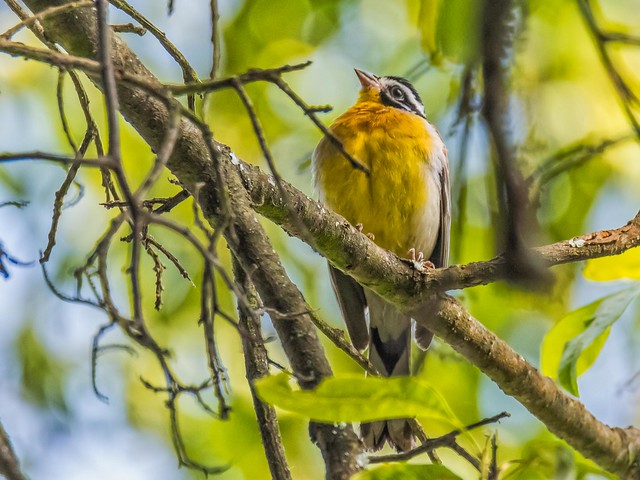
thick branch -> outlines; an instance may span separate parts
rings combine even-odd
[[[315,388],[322,379],[332,375],[331,368],[325,356],[310,315],[310,309],[296,286],[287,275],[263,228],[252,210],[249,197],[233,165],[229,162],[225,162],[224,178],[228,189],[230,205],[233,216],[225,238],[236,258],[255,286],[265,306],[272,310],[271,318],[301,388]],[[347,479],[361,468],[356,459],[360,451],[359,441],[351,426],[342,426],[312,423],[310,429],[312,440],[317,443],[324,457],[328,479]],[[204,206],[205,215],[213,213],[211,209]]]
[[[271,475],[274,480],[287,480],[292,478],[286,458],[275,408],[259,399],[254,387],[254,381],[270,374],[267,351],[263,340],[260,320],[255,313],[259,306],[257,293],[253,284],[239,264],[234,260],[234,273],[238,282],[246,294],[247,300],[254,311],[247,311],[240,302],[238,302],[239,324],[242,335],[242,342],[247,380],[248,380],[265,453]]]
[[[443,291],[483,285],[508,278],[507,263],[501,255],[490,260],[432,270],[422,273],[415,271],[410,265],[393,254],[379,247],[340,216],[283,181],[283,185],[299,221],[291,217],[291,209],[286,208],[273,181],[255,166],[242,164],[241,174],[254,203],[256,210],[283,228],[291,235],[302,238],[306,232],[313,236],[315,248],[335,266],[356,279],[361,283],[379,292],[396,303],[417,305],[435,291]],[[640,212],[633,220],[619,228],[594,232],[533,249],[546,267],[619,254],[631,248],[640,246]],[[298,226],[300,221],[305,225],[305,232],[299,231]]]
[[[543,375],[470,315],[458,301],[446,295],[440,295],[440,308],[436,319],[429,322],[428,327],[437,335],[480,368],[487,375],[507,394],[515,398],[544,423],[551,432],[564,439],[585,456],[591,458],[605,468],[625,478],[633,479],[640,478],[640,466],[637,461],[640,450],[640,432],[631,426],[626,429],[610,427],[600,422],[578,401],[561,392],[553,381]],[[433,318],[432,313],[414,311],[415,318]]]

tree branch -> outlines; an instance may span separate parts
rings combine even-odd
[[[225,238],[234,255],[255,286],[265,306],[273,309],[272,320],[297,380],[302,388],[314,388],[325,378],[333,374],[318,338],[310,314],[310,309],[299,290],[287,275],[263,228],[257,220],[251,206],[249,197],[234,166],[228,160],[224,164],[224,177],[229,194],[230,208],[234,215],[229,224],[234,228],[225,231]],[[310,432],[312,440],[317,443],[325,460],[327,479],[347,479],[362,468],[357,460],[360,449],[359,441],[351,426],[344,426],[310,423]],[[203,204],[204,213],[213,220],[219,216],[219,205]],[[290,318],[289,313],[297,313]]]
[[[237,283],[242,287],[253,310],[248,312],[238,301],[239,326],[243,333],[242,341],[245,363],[246,374],[249,384],[267,461],[270,469],[271,475],[274,480],[287,480],[292,478],[287,462],[278,423],[276,412],[274,407],[260,400],[254,387],[254,381],[269,374],[268,354],[263,340],[260,319],[255,313],[259,306],[256,289],[238,262],[234,259],[233,268]]]
[[[640,467],[638,460],[640,453],[640,431],[634,427],[622,428],[612,428],[600,422],[578,401],[561,392],[551,378],[544,376],[507,345],[471,316],[458,301],[447,295],[440,295],[439,313],[435,319],[425,324],[438,336],[448,343],[458,352],[475,364],[507,394],[515,398],[546,425],[549,430],[570,444],[583,455],[592,459],[608,470],[626,478],[640,478]],[[422,307],[413,311],[414,318],[433,318],[432,312],[425,313]]]
[[[502,419],[511,416],[506,411],[499,414],[482,420],[466,426],[463,430],[457,429],[438,437],[428,439],[421,445],[411,450],[397,454],[374,456],[369,457],[369,463],[382,463],[396,461],[406,461],[411,459],[420,454],[442,447],[451,447],[456,441],[456,437],[465,432],[487,425],[498,422]]]
[[[290,282],[254,216],[246,208],[250,199],[254,208],[295,235],[296,222],[291,216],[293,211],[315,238],[315,247],[335,265],[418,318],[434,288],[447,288],[445,269],[424,275],[414,271],[394,255],[379,248],[340,217],[286,184],[289,206],[285,205],[276,187],[269,184],[270,177],[233,157],[228,148],[207,138],[192,120],[182,118],[176,147],[167,165],[191,192],[197,183],[205,182],[199,198],[209,219],[214,221],[220,214],[221,189],[231,192],[232,210],[241,217],[234,219],[234,234],[226,234],[233,251],[241,256],[243,267],[252,277],[265,304],[284,313],[309,311],[300,294]],[[578,402],[563,394],[551,380],[543,377],[507,345],[485,329],[449,297],[442,296],[441,312],[429,327],[492,378],[505,392],[514,396],[547,424],[550,429],[581,452],[621,476],[639,475],[635,464],[640,448],[637,429],[613,429],[599,422]],[[162,90],[155,95],[149,89],[135,88],[120,84],[118,90],[122,113],[155,150],[161,143],[169,118]],[[281,320],[278,332],[302,384],[308,386],[328,374],[310,322],[299,314],[295,319]],[[622,229],[554,244],[547,253],[547,265],[618,253],[639,244],[639,220],[638,216]],[[44,21],[49,33],[72,54],[94,56],[96,51],[96,18],[86,11],[78,11],[71,15],[61,15]],[[339,468],[332,461],[355,461],[354,436],[352,430],[330,426],[316,432],[324,453],[333,456],[326,462],[329,468]],[[465,275],[474,266],[461,266],[454,278],[461,286],[496,280],[505,276],[504,261],[499,258],[483,264],[476,277]],[[118,37],[114,35],[113,50],[115,67],[126,65],[131,74],[147,79],[150,85],[157,84],[155,79]],[[54,4],[61,4],[61,0],[25,0],[35,12]],[[226,185],[219,184],[215,165],[223,168]],[[239,183],[238,173],[242,176],[244,187]],[[438,285],[434,279],[443,274]]]
[[[12,447],[9,437],[1,423],[0,424],[0,475],[6,476],[7,480],[26,480],[26,478],[23,474],[20,468],[19,461]]]

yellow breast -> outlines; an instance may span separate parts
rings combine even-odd
[[[429,194],[440,195],[436,192],[429,192],[427,179],[429,152],[433,144],[424,120],[416,115],[372,101],[365,100],[358,103],[338,118],[331,128],[350,154],[370,169],[370,176],[355,169],[326,138],[321,141],[314,154],[314,164],[316,183],[326,204],[355,225],[359,223],[363,225],[365,233],[373,233],[377,244],[400,255],[406,255],[408,248],[421,247],[414,244],[416,236],[415,229],[427,203]]]

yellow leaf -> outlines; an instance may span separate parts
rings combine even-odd
[[[586,279],[597,281],[609,281],[621,279],[629,279],[640,280],[640,248],[636,247],[616,256],[606,257],[596,259],[588,260],[583,274]]]

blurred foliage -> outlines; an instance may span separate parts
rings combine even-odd
[[[21,367],[22,387],[22,393],[27,400],[43,408],[50,408],[63,413],[67,411],[67,401],[65,397],[65,380],[68,369],[42,342],[38,337],[38,333],[31,324],[26,322],[16,339],[16,357]]]
[[[538,439],[529,442],[523,446],[523,453],[521,458],[503,466],[503,473],[500,478],[512,480],[579,480],[595,478],[602,478],[613,479],[617,478],[598,467],[591,462],[575,454],[565,443],[555,439],[550,439],[548,433],[544,439]]]
[[[444,466],[440,465],[414,465],[402,464],[388,465],[375,468],[358,474],[351,478],[355,480],[391,480],[396,479],[419,480],[460,480],[461,477],[454,474]]]
[[[220,0],[224,75],[311,59],[315,63],[307,70],[286,75],[286,80],[308,103],[335,106],[324,118],[327,125],[356,99],[358,83],[351,69],[358,66],[379,74],[409,75],[423,97],[429,118],[440,128],[448,147],[455,192],[465,192],[466,199],[455,197],[453,250],[457,264],[493,257],[496,213],[490,141],[474,107],[457,123],[465,69],[478,63],[482,3],[469,0],[298,0]],[[521,16],[523,27],[513,52],[512,91],[512,128],[520,165],[526,178],[566,145],[597,143],[631,131],[574,1],[530,0]],[[473,315],[549,375],[557,372],[568,345],[586,331],[590,337],[565,364],[579,375],[590,366],[612,365],[606,378],[584,376],[564,386],[578,386],[589,408],[589,385],[611,396],[611,405],[595,414],[610,414],[616,424],[627,424],[637,417],[637,395],[615,396],[613,392],[640,368],[632,343],[606,348],[619,337],[637,338],[637,326],[611,315],[605,329],[593,334],[603,300],[602,286],[584,280],[581,264],[554,268],[556,280],[547,293],[528,292],[500,283],[457,292]],[[70,411],[69,422],[80,422],[90,393],[88,333],[79,338],[35,326],[50,316],[69,326],[78,315],[91,333],[106,321],[102,314],[56,302],[45,315],[28,307],[52,299],[43,282],[24,282],[24,295],[4,296],[0,288],[0,326],[13,348],[1,358],[15,365],[20,388],[12,394],[47,415]],[[594,229],[617,227],[636,213],[640,180],[640,147],[631,142],[607,150],[572,168],[565,169],[541,186],[537,245],[567,239]],[[208,465],[232,465],[219,479],[263,479],[268,475],[245,375],[240,341],[236,331],[218,317],[215,328],[221,356],[229,374],[231,418],[226,422],[205,414],[193,397],[183,393],[178,403],[180,427],[190,456]],[[171,351],[171,366],[185,383],[197,385],[208,377],[202,329],[198,324],[202,264],[196,252],[175,235],[153,227],[151,232],[181,261],[194,283],[185,280],[167,258],[160,256],[165,267],[163,309],[153,312],[154,283],[153,263],[145,255],[141,271],[149,329],[161,345]],[[55,69],[0,56],[0,151],[40,150],[70,153],[57,113]],[[515,412],[514,417],[460,437],[460,443],[480,456],[488,433],[498,430],[500,479],[594,479],[608,476],[549,434],[531,415]],[[62,168],[40,162],[0,167],[0,200],[29,200],[31,206],[18,213],[0,208],[0,240],[17,258],[34,259],[46,244],[53,195],[65,175]],[[164,394],[147,390],[139,377],[159,386],[165,381],[154,356],[143,352],[131,357],[100,356],[97,381],[114,401],[109,412],[123,412],[129,428],[156,434],[170,451],[171,436]],[[305,166],[321,134],[292,102],[271,84],[247,85],[282,176],[311,196],[310,171]],[[415,354],[417,378],[439,392],[462,425],[499,413],[504,395],[490,387],[478,370],[437,340],[427,355]],[[86,193],[78,204],[64,211],[49,271],[57,286],[64,292],[74,292],[73,269],[81,264],[115,212],[96,205],[104,199],[98,172],[83,169],[78,178]],[[263,222],[289,273],[319,316],[334,326],[342,325],[323,259],[267,221]],[[140,0],[132,4],[157,23],[197,66],[209,60],[209,2],[176,2],[174,16],[166,17],[165,7]],[[265,167],[260,149],[240,100],[232,90],[212,93],[206,118],[218,140],[228,144],[239,157]],[[323,460],[309,439],[306,417],[278,409],[287,455],[295,479],[319,479]],[[373,468],[357,478],[478,478],[474,469],[453,453],[442,452],[445,465],[454,474],[413,464]],[[122,121],[122,147],[127,172],[134,188],[152,165],[153,153],[128,123]],[[632,251],[622,256],[588,262],[584,277],[601,281],[637,277],[638,252]],[[607,27],[639,34],[636,0],[600,0],[598,14]],[[130,260],[129,244],[121,241],[110,252],[113,295],[121,308],[128,308],[128,292],[124,274]],[[85,124],[69,79],[62,90],[69,123],[76,143],[83,137]],[[356,363],[323,338],[334,371],[340,376],[362,374]],[[614,57],[634,86],[633,72],[640,71],[638,49],[619,47]],[[195,222],[191,201],[185,201],[168,215],[205,239]],[[272,361],[288,366],[266,315],[263,328]],[[96,119],[106,139],[102,95],[84,80]],[[126,36],[144,58],[156,59],[158,46],[148,35],[142,41]],[[215,281],[220,309],[234,316],[234,300],[219,278]],[[173,196],[180,190],[166,175],[149,194],[155,197]],[[430,419],[424,426],[431,437],[451,431],[451,421]],[[230,272],[229,251],[220,243],[217,254]],[[0,25],[8,27],[16,20],[0,6]],[[175,66],[154,72],[161,78],[174,80]],[[56,332],[73,348],[51,348]],[[201,478],[200,474],[176,469],[173,478]],[[75,397],[70,381],[82,384],[86,395]],[[465,151],[463,125],[468,117],[470,129]],[[35,44],[34,38],[24,31],[16,39]],[[482,88],[475,80],[471,94],[476,100]],[[537,342],[549,330],[541,355]],[[204,398],[215,408],[215,398],[207,391]],[[198,68],[203,79],[209,67]],[[109,429],[108,421],[96,428]]]

